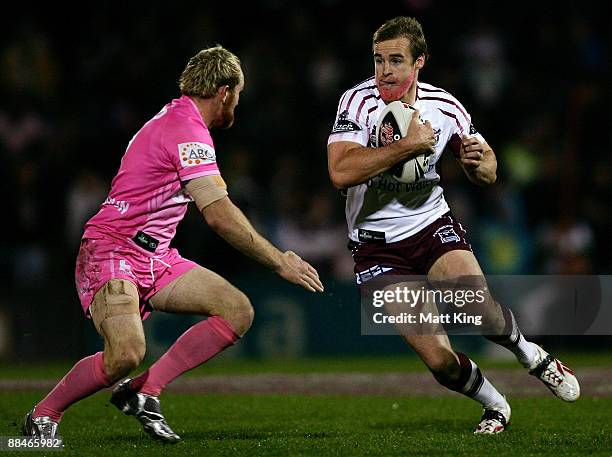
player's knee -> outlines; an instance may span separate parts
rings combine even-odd
[[[144,358],[146,350],[145,340],[138,338],[134,338],[124,347],[117,351],[113,351],[110,355],[105,352],[105,368],[106,374],[112,381],[116,381],[127,375],[139,365]]]
[[[248,331],[252,324],[254,317],[254,310],[248,297],[243,292],[238,292],[232,307],[231,317],[229,317],[230,322],[236,334],[240,336],[244,335]]]
[[[245,294],[236,288],[232,287],[225,290],[219,303],[215,306],[211,315],[223,318],[231,327],[238,336],[242,336],[247,332],[251,325],[254,317],[254,311],[249,299]]]

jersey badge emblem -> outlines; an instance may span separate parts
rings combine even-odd
[[[198,142],[191,142],[187,143],[182,143],[178,144],[178,152],[182,167],[187,167],[201,165],[212,164],[216,162],[216,157],[214,148],[210,145]]]
[[[362,128],[356,123],[348,118],[348,114],[350,113],[346,110],[339,114],[331,133],[340,133],[353,132],[362,130]]]

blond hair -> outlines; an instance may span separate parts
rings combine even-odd
[[[194,96],[205,98],[212,98],[220,87],[227,85],[232,89],[239,84],[242,77],[242,73],[240,61],[236,55],[219,45],[201,50],[189,60],[179,79],[179,86],[180,90],[183,95]]]

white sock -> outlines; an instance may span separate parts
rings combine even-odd
[[[471,373],[469,378],[465,385],[461,388],[460,392],[482,404],[486,408],[490,408],[497,409],[506,405],[506,400],[482,373],[475,363],[470,358],[469,360],[471,367]]]
[[[525,367],[531,369],[540,361],[538,359],[539,353],[536,345],[526,340],[519,329],[514,316],[508,308],[504,309],[504,314],[507,324],[507,328],[511,328],[509,335],[505,336],[487,336],[487,339],[506,348],[514,353],[520,363]]]
[[[517,342],[512,345],[506,346],[510,351],[514,353],[520,363],[526,368],[533,369],[537,363],[539,354],[537,349],[537,345],[533,343],[526,340],[519,330],[519,337]]]
[[[505,398],[499,392],[490,382],[487,378],[483,376],[483,382],[480,388],[477,392],[472,398],[482,404],[486,408],[490,408],[497,409],[497,407],[505,406],[506,402]]]

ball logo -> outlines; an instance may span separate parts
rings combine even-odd
[[[392,112],[388,112],[383,118],[380,124],[378,135],[378,140],[377,142],[378,146],[386,146],[401,139],[402,135],[396,119]]]
[[[397,101],[389,103],[383,110],[376,125],[377,137],[377,146],[386,146],[403,138],[407,133],[408,128],[415,110],[410,105]],[[411,159],[405,160],[393,166],[389,171],[392,177],[396,180],[403,183],[410,184],[414,183],[424,177],[427,172],[429,165],[429,158],[422,154]]]
[[[393,126],[391,122],[384,122],[380,130],[380,145],[386,146],[400,139],[401,138],[399,134],[394,132]]]

